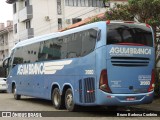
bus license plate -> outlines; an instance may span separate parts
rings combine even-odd
[[[137,99],[134,97],[127,97],[126,100],[129,101],[133,101]]]

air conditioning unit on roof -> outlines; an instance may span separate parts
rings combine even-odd
[[[50,17],[49,16],[45,16],[45,20],[48,21],[50,21]]]

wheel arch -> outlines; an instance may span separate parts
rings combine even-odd
[[[65,96],[65,93],[67,89],[71,88],[72,90],[73,95],[74,97],[74,91],[73,90],[74,90],[72,85],[68,83],[67,83],[63,85],[62,94],[62,96]]]
[[[52,93],[55,88],[56,88],[60,89],[60,85],[57,83],[53,83],[52,86],[51,91],[50,98],[52,98]]]

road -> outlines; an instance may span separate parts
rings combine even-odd
[[[0,115],[1,113],[6,111],[8,112],[12,112],[12,115],[12,116],[17,117],[16,115],[19,113],[20,117],[28,117],[28,114],[33,113],[31,117],[35,116],[39,117],[43,116],[37,120],[42,119],[47,116],[48,116],[47,119],[55,118],[59,120],[61,120],[64,116],[65,118],[65,120],[69,119],[69,120],[76,117],[76,118],[80,119],[85,118],[82,120],[92,120],[100,118],[103,120],[105,117],[113,119],[116,119],[116,115],[117,115],[116,111],[108,111],[108,109],[100,107],[85,107],[81,108],[79,112],[69,112],[66,110],[56,110],[52,105],[51,101],[35,98],[30,97],[22,96],[21,100],[16,100],[14,99],[12,94],[6,93],[0,93]],[[137,109],[123,107],[124,108],[119,108],[118,112],[119,111],[137,111]],[[17,118],[11,119],[14,120],[19,120],[20,119],[18,115],[18,119]],[[142,111],[141,110],[139,107],[138,110]],[[0,120],[3,118],[1,117],[0,117]],[[13,115],[13,112],[14,113],[16,114]],[[24,118],[22,119],[26,119],[28,118]],[[124,118],[127,119],[129,118]],[[35,117],[34,119],[36,119]],[[121,119],[120,117],[119,119]],[[146,117],[145,119],[147,119]],[[113,116],[115,117],[112,117]],[[46,117],[45,119],[46,120]]]

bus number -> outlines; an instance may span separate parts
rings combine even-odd
[[[140,81],[140,85],[150,85],[150,81]]]
[[[90,74],[88,75],[94,74],[94,70],[85,70],[85,74]]]

